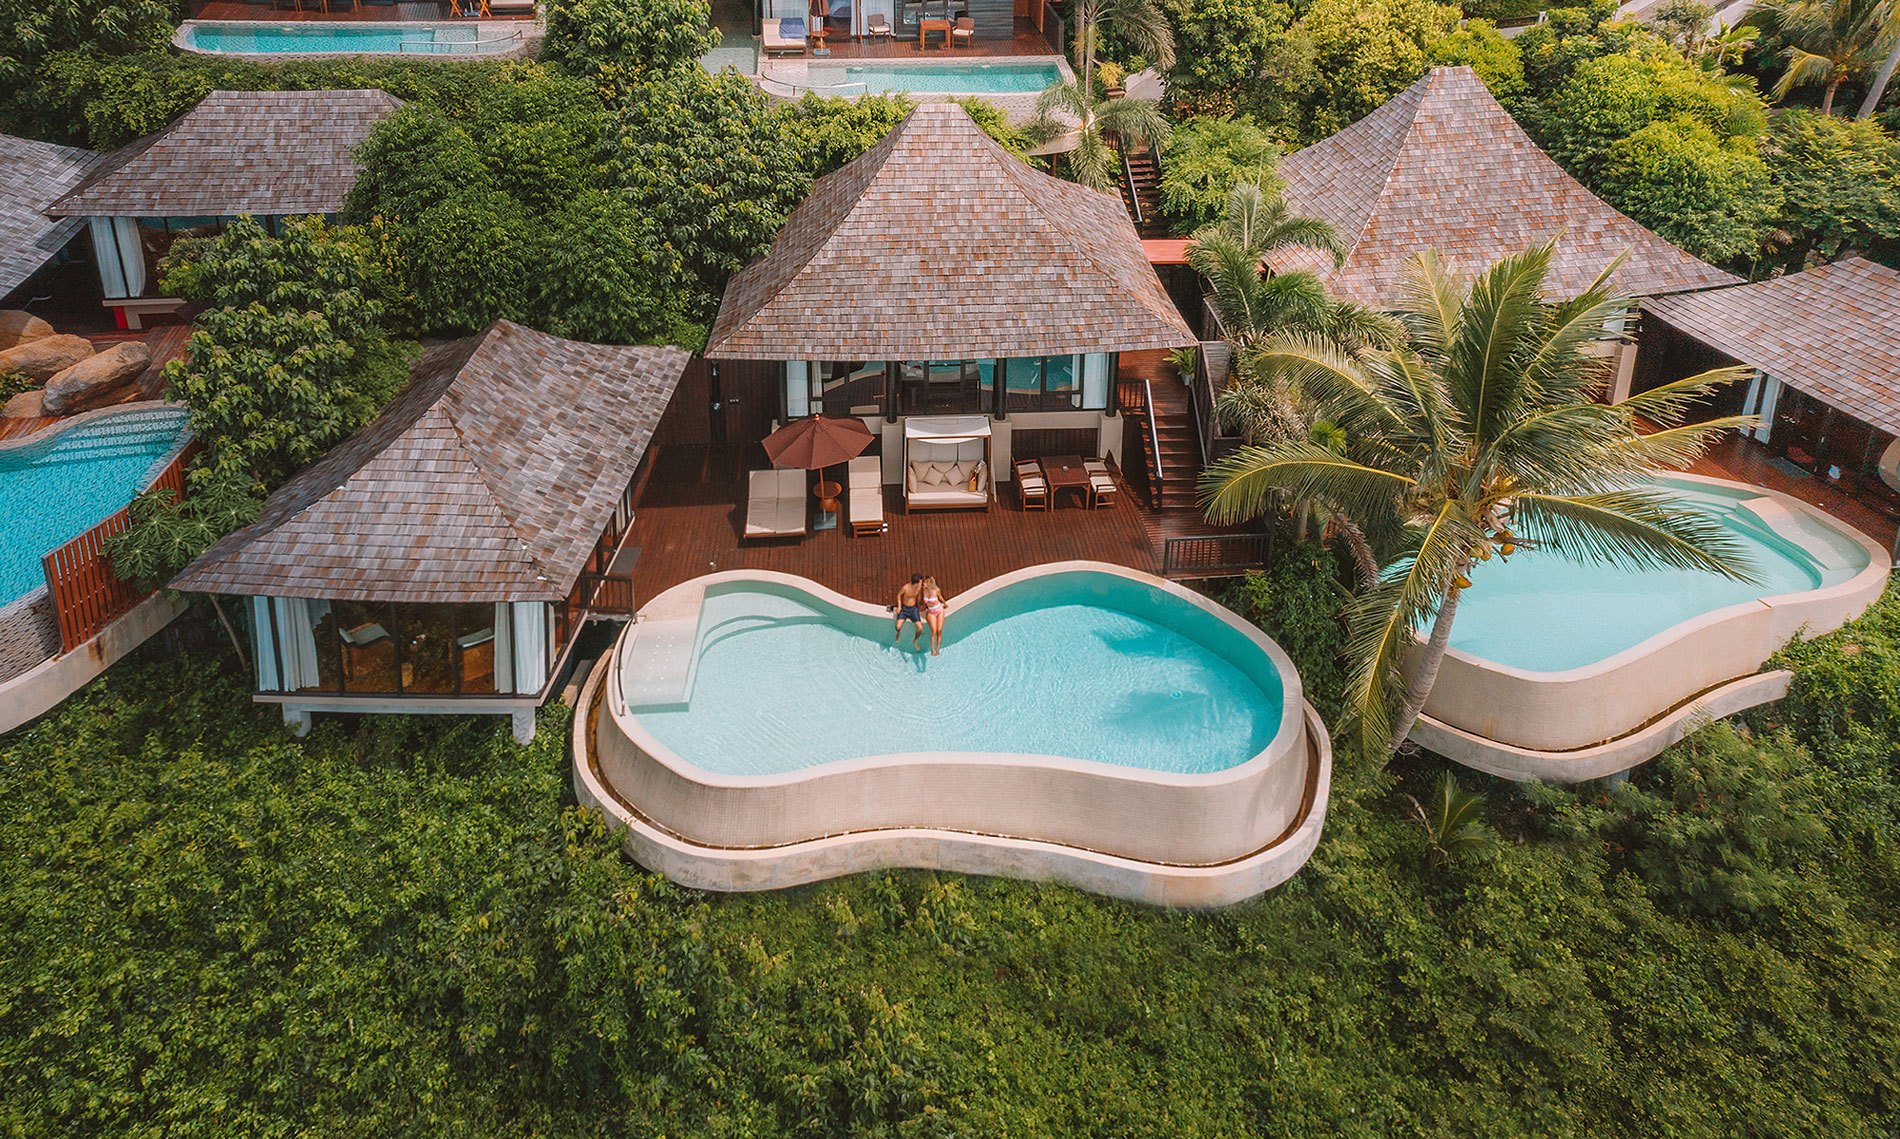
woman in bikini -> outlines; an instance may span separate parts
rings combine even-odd
[[[933,575],[925,578],[922,584],[922,598],[924,614],[931,632],[931,655],[940,655],[944,622],[948,607],[946,598]]]

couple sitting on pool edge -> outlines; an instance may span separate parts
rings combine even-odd
[[[896,615],[894,642],[900,641],[905,622],[915,624],[913,648],[921,648],[921,637],[927,626],[931,635],[931,655],[940,655],[944,620],[948,609],[946,598],[933,576],[913,573],[908,583],[899,587],[895,604],[888,608]]]

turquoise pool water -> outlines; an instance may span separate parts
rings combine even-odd
[[[1553,554],[1525,550],[1506,563],[1497,558],[1473,568],[1471,589],[1462,595],[1453,626],[1451,647],[1480,658],[1531,671],[1556,672],[1594,664],[1691,618],[1750,600],[1816,589],[1848,580],[1868,565],[1868,553],[1847,534],[1800,513],[1775,525],[1796,527],[1798,541],[1770,525],[1743,505],[1755,492],[1661,479],[1658,483],[1690,506],[1712,515],[1747,546],[1762,584],[1739,582],[1705,573],[1676,570],[1639,571],[1571,561]]]
[[[1238,631],[1177,597],[1113,575],[1080,571],[1030,580],[959,607],[953,594],[942,656],[891,643],[891,622],[842,613],[800,591],[759,584],[709,590],[699,624],[697,669],[686,706],[630,709],[657,738],[693,765],[717,774],[769,775],[857,757],[925,751],[982,752],[1064,757],[1165,772],[1204,773],[1239,765],[1265,749],[1280,728],[1285,689],[1271,659]]]
[[[809,74],[811,83],[820,85],[863,84],[866,93],[999,94],[1038,93],[1061,81],[1060,71],[1054,63],[1007,63],[926,66],[920,65],[851,65],[840,67],[811,67]]]
[[[497,45],[479,43],[478,26],[381,26],[365,24],[349,25],[280,25],[245,23],[193,22],[186,27],[186,43],[197,50],[225,54],[334,53],[395,53],[425,55],[471,54],[495,49]]]
[[[73,426],[46,440],[0,450],[0,606],[46,584],[41,558],[121,509],[156,475],[185,432],[186,413],[181,409],[165,408],[127,412]]]

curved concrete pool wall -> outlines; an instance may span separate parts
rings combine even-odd
[[[1311,854],[1323,822],[1331,759],[1326,730],[1301,696],[1297,675],[1283,652],[1249,624],[1179,586],[1119,567],[1074,561],[1008,574],[960,595],[966,612],[988,594],[1034,577],[1081,570],[1127,577],[1186,600],[1237,629],[1285,679],[1281,728],[1263,751],[1233,768],[1205,774],[1164,773],[1065,758],[971,753],[903,754],[856,759],[770,776],[715,776],[658,743],[620,699],[625,642],[589,680],[575,737],[576,789],[581,801],[599,807],[627,831],[627,847],[634,858],[684,884],[714,890],[775,889],[869,869],[908,866],[1061,881],[1114,896],[1170,905],[1218,906],[1256,895],[1291,876]],[[732,581],[796,587],[820,602],[883,627],[885,612],[788,575],[736,572],[708,576],[667,591],[642,611],[643,622],[696,612],[707,590]]]
[[[1892,561],[1877,541],[1792,496],[1743,483],[1672,473],[1670,479],[1746,490],[1856,542],[1869,555],[1867,567],[1848,580],[1818,589],[1763,598],[1701,614],[1593,664],[1561,672],[1532,672],[1453,650],[1447,652],[1414,740],[1457,761],[1506,778],[1571,782],[1613,774],[1647,760],[1702,722],[1781,697],[1787,684],[1747,683],[1774,652],[1797,635],[1815,636],[1838,628],[1874,604],[1886,587]]]

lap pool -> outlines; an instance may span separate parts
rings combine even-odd
[[[22,440],[0,445],[0,606],[45,585],[41,557],[85,532],[126,505],[154,479],[185,442],[187,412],[181,407],[160,406],[89,414]]]
[[[521,47],[522,37],[519,27],[500,28],[471,21],[458,23],[404,22],[344,24],[286,24],[257,21],[191,21],[181,24],[173,42],[182,49],[206,54],[267,55],[394,54],[428,57],[458,57],[507,53]]]
[[[1189,589],[1122,567],[1075,561],[1023,570],[951,595],[942,656],[893,643],[893,618],[880,606],[843,597],[805,579],[749,570],[715,574],[679,585],[649,602],[589,685],[590,727],[576,733],[576,793],[620,822],[635,858],[690,885],[725,890],[775,888],[880,866],[924,866],[1059,880],[1120,896],[1188,905],[1220,904],[1256,894],[1293,874],[1318,842],[1331,753],[1288,657],[1255,627]]]
[[[816,86],[861,88],[863,93],[874,95],[899,93],[957,95],[1037,94],[1064,80],[1062,73],[1055,61],[950,64],[877,64],[811,65],[807,72],[808,82]]]

